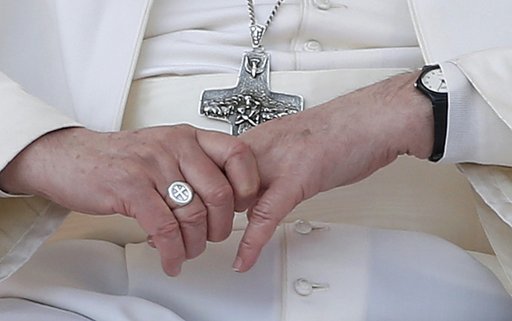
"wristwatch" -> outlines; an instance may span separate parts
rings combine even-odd
[[[434,142],[432,154],[430,155],[429,160],[433,162],[437,162],[442,158],[444,153],[447,128],[448,98],[448,88],[442,71],[439,65],[427,65],[422,68],[422,71],[415,84],[416,88],[431,100],[433,109],[434,125]]]

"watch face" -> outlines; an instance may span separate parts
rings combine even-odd
[[[448,90],[445,79],[441,70],[441,69],[437,68],[439,69],[434,69],[429,71],[422,76],[421,80],[423,85],[428,89],[435,92],[443,93],[447,93],[449,91]]]

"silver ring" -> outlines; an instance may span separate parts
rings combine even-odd
[[[174,181],[168,188],[168,195],[173,202],[180,206],[184,206],[190,203],[194,197],[194,193],[190,185],[182,181]]]

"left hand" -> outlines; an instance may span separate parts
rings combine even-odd
[[[359,181],[396,159],[401,154],[410,154],[424,159],[430,155],[433,143],[433,115],[430,101],[412,87],[418,73],[410,73],[401,75],[359,90],[303,112],[265,123],[244,133],[241,137],[252,149],[257,159],[261,180],[262,194],[255,206],[248,210],[249,224],[240,244],[236,260],[233,266],[236,271],[245,272],[254,265],[262,248],[269,240],[278,224],[298,203],[315,195],[320,192]]]
[[[225,134],[202,130],[186,125],[145,128],[139,130],[102,133],[82,128],[64,128],[48,133],[34,141],[15,157],[0,173],[0,188],[12,193],[38,195],[77,212],[96,214],[109,214],[118,213],[134,218],[152,239],[161,256],[162,266],[167,274],[174,276],[180,273],[182,262],[197,256],[205,250],[207,241],[222,241],[231,233],[234,210],[243,211],[254,203],[258,191],[259,181],[256,160],[248,147],[238,139]],[[176,181],[187,181],[196,192],[191,202],[185,206],[179,206],[169,196],[167,190],[170,183]]]

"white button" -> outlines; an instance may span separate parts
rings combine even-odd
[[[329,284],[321,284],[313,283],[304,278],[300,278],[294,281],[294,289],[297,294],[303,296],[310,296],[316,290],[325,290],[329,289]]]
[[[294,230],[298,233],[303,235],[307,235],[311,233],[312,231],[316,230],[325,231],[329,230],[329,225],[327,224],[317,225],[315,226],[309,222],[305,220],[300,219],[294,222]]]
[[[303,220],[297,220],[295,223],[294,228],[297,233],[301,234],[306,235],[312,232],[313,228],[311,224],[307,221]]]
[[[311,41],[307,41],[304,45],[304,50],[307,51],[314,52],[323,50],[321,45],[318,41],[314,40],[309,40]]]
[[[332,7],[331,6],[330,0],[313,0],[313,2],[314,6],[321,10],[328,10]]]
[[[302,279],[297,279],[294,283],[294,288],[296,293],[302,296],[308,296],[312,294],[313,293],[313,289],[312,285],[308,280],[304,279],[300,278]]]

